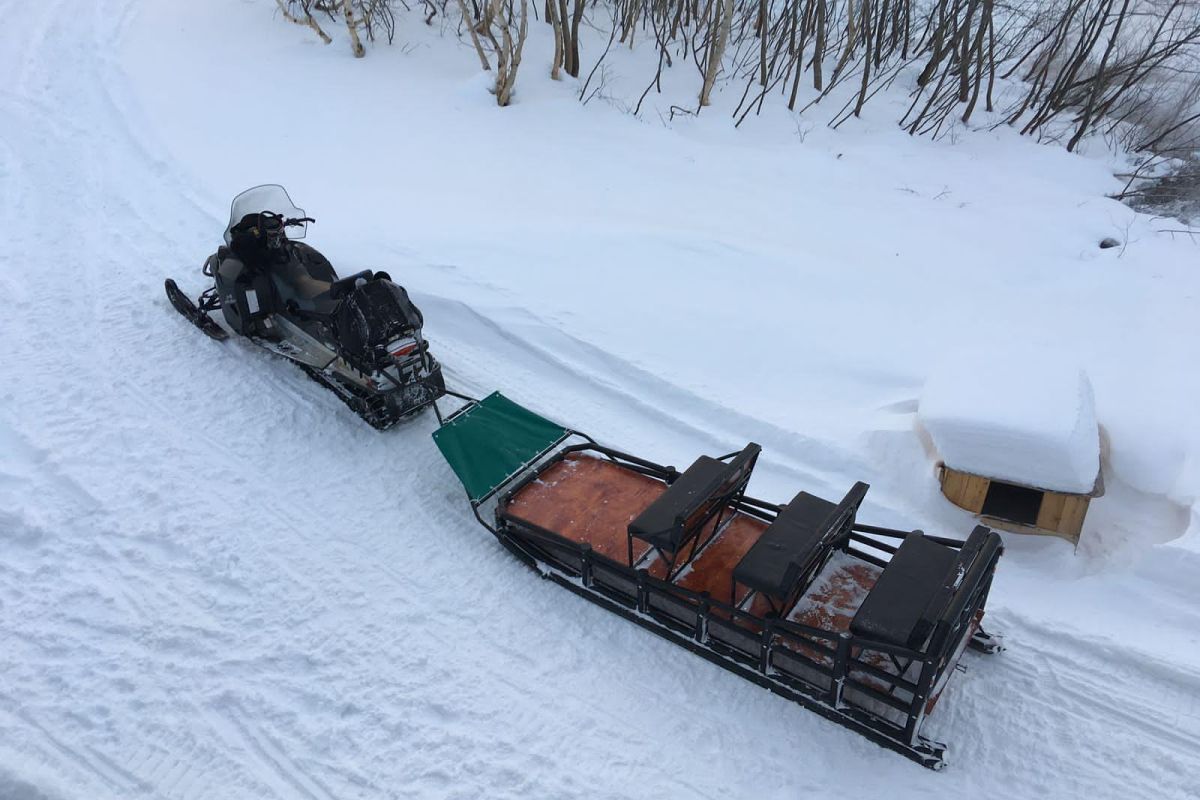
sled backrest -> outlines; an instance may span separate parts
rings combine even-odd
[[[628,534],[654,546],[672,552],[677,551],[681,544],[691,540],[707,522],[746,487],[761,448],[756,443],[750,443],[727,463],[703,455],[669,485],[667,490],[637,516],[628,526]]]
[[[827,559],[834,547],[848,535],[868,489],[868,484],[857,482],[838,505],[805,492],[800,492],[787,504],[735,567],[733,577],[735,582],[765,594],[781,603],[785,603],[807,584]]]

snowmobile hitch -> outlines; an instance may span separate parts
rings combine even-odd
[[[476,398],[446,389],[443,395],[450,396],[465,401],[466,404],[453,412],[448,416],[444,416],[435,400],[432,405],[438,420],[439,425],[443,425],[449,419],[468,408],[473,404],[478,404],[480,401]]]

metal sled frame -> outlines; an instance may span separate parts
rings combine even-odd
[[[510,551],[544,577],[658,635],[931,769],[942,768],[947,745],[922,737],[920,727],[966,646],[988,654],[1002,649],[998,639],[984,632],[979,624],[1002,549],[993,533],[986,550],[975,558],[922,650],[804,625],[773,616],[758,616],[704,592],[698,593],[653,576],[646,569],[630,567],[563,536],[507,512],[508,505],[522,489],[569,455],[586,452],[669,485],[681,476],[676,469],[600,445],[584,434],[567,430],[484,495],[468,498],[475,517]],[[910,532],[856,523],[854,506],[834,547],[879,567],[884,567]],[[744,488],[728,497],[722,511],[739,512],[769,524],[780,514],[780,506],[744,495]],[[881,669],[863,658],[868,653],[886,657],[898,667],[899,675]],[[938,537],[925,538],[958,551],[966,542]],[[474,400],[444,419],[448,423],[476,407]],[[493,506],[490,522],[480,510]]]

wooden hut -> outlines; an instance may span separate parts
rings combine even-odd
[[[1100,437],[1089,380],[1082,372],[1051,373],[1033,380],[983,381],[978,374],[937,375],[926,384],[918,412],[919,424],[928,432],[939,460],[937,472],[943,494],[956,505],[982,518],[986,523],[1012,532],[1059,536],[1078,544],[1091,499],[1104,494],[1100,465]]]

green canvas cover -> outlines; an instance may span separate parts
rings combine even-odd
[[[440,426],[432,435],[436,444],[466,490],[473,504],[479,502],[539,455],[570,435],[571,431],[536,414],[503,396],[497,391]]]

